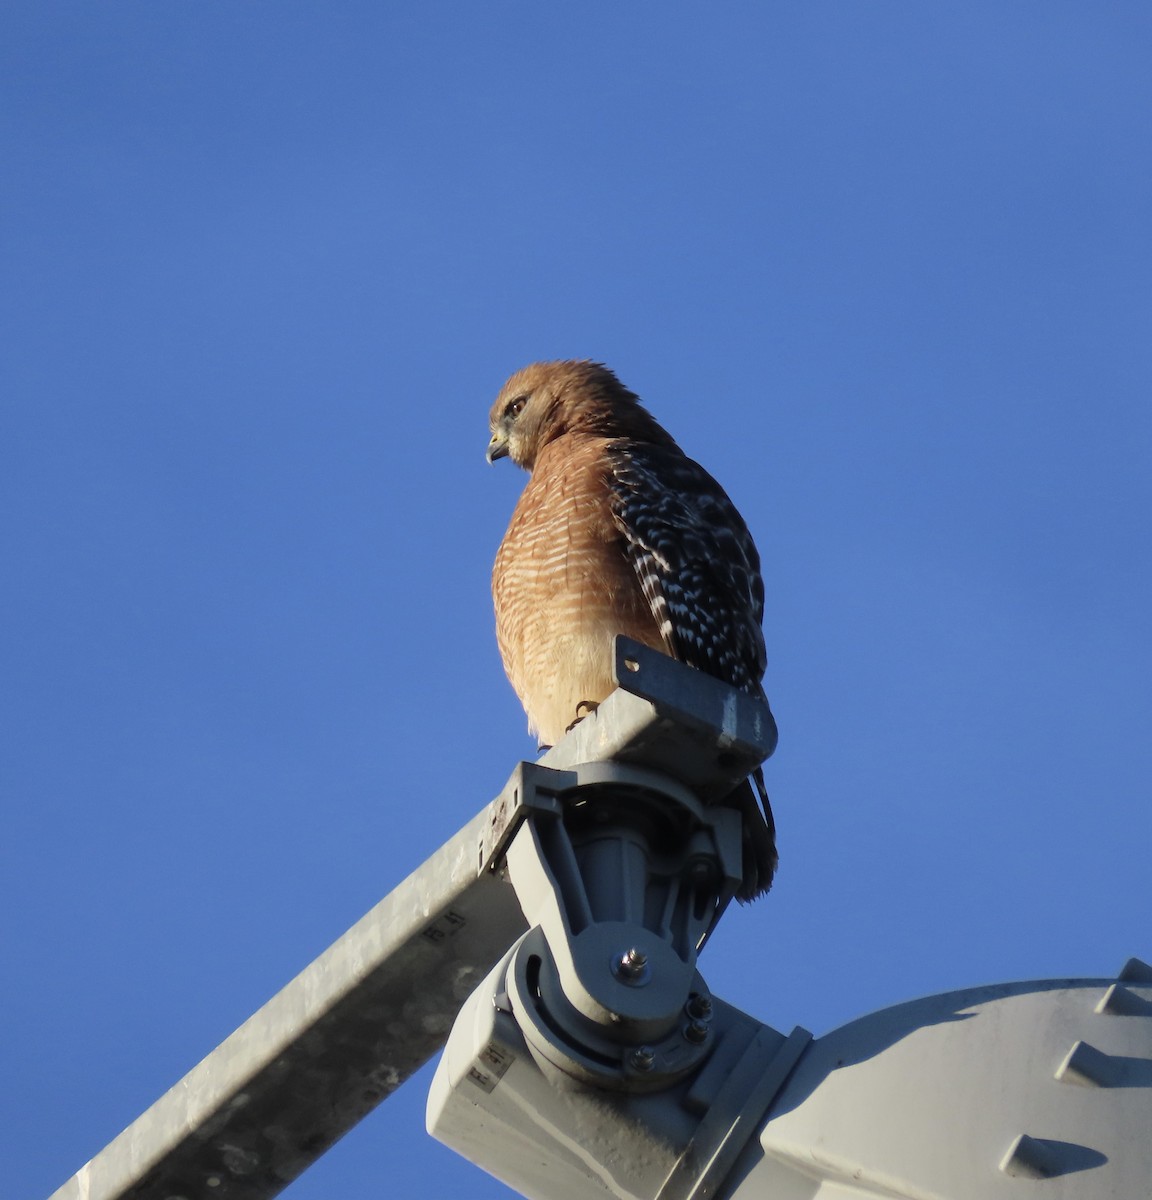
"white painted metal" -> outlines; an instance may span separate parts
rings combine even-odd
[[[1152,1195],[1152,971],[1134,959],[1121,974],[1127,979],[1054,981],[985,987],[933,997],[872,1014],[813,1042],[775,1102],[756,1145],[747,1152],[724,1195],[745,1200],[861,1200],[866,1197],[919,1200],[1135,1200]],[[1101,1003],[1118,987],[1124,1016]]]

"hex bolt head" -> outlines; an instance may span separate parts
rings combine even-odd
[[[706,995],[698,993],[692,993],[685,1006],[686,1014],[694,1020],[705,1021],[711,1019],[713,1011],[711,999]]]
[[[707,1022],[699,1019],[692,1019],[685,1027],[683,1031],[684,1038],[692,1044],[699,1045],[706,1041],[709,1035],[710,1028]]]
[[[641,1046],[634,1049],[629,1056],[629,1060],[632,1067],[637,1070],[646,1072],[652,1070],[655,1064],[655,1054],[650,1046]]]

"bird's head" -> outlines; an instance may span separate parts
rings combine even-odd
[[[531,472],[540,451],[554,439],[569,433],[583,433],[606,437],[631,437],[639,440],[667,443],[673,440],[640,404],[637,396],[622,385],[613,372],[603,365],[586,360],[535,363],[515,373],[502,388],[489,414],[491,436],[486,453],[489,463],[505,456]]]

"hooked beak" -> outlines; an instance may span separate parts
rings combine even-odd
[[[493,433],[487,448],[486,457],[489,464],[509,455],[509,448],[507,438],[500,433]]]

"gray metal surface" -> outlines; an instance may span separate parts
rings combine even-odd
[[[749,1140],[755,1135],[768,1107],[781,1089],[811,1040],[811,1033],[797,1026],[785,1040],[769,1026],[761,1026],[718,1093],[709,1100],[696,1131],[660,1190],[655,1200],[707,1200],[717,1194]]]
[[[51,1200],[197,1200],[208,1196],[231,1200],[261,1200],[275,1195],[440,1049],[462,1002],[526,926],[512,889],[495,873],[478,874],[480,842],[492,816],[485,809],[55,1193]]]

